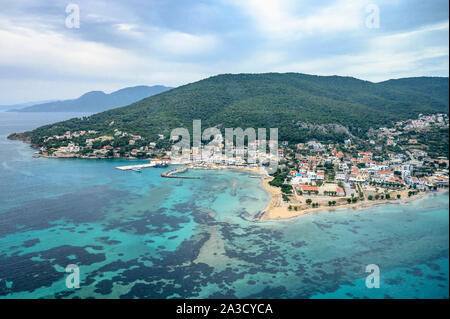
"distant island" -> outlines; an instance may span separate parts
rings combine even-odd
[[[29,106],[13,108],[9,107],[7,111],[14,112],[81,112],[96,113],[123,106],[133,103],[140,100],[172,89],[173,88],[157,85],[155,86],[141,86],[129,87],[107,94],[101,91],[94,91],[83,94],[82,96],[76,99],[57,101],[50,101],[50,102],[34,104]]]
[[[43,100],[41,101],[35,101],[22,103],[7,105],[0,105],[0,111],[12,111],[16,112],[20,110],[21,109],[35,105],[53,102],[56,100]]]

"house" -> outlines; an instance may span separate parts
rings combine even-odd
[[[325,177],[325,175],[324,171],[318,171],[316,176],[317,180],[323,181]]]
[[[394,177],[394,171],[387,171],[381,170],[376,173],[378,177],[380,177],[386,179],[393,177]]]
[[[317,173],[312,171],[308,171],[307,174],[308,178],[312,180],[316,180],[317,178]]]
[[[309,194],[314,193],[318,193],[318,191],[319,191],[317,186],[302,185],[301,188],[302,192],[305,193]]]
[[[290,171],[289,176],[292,177],[296,177],[298,173],[299,172],[295,170],[291,170],[293,171]],[[300,175],[301,177],[301,174]]]
[[[416,186],[420,184],[418,183],[420,183],[418,178],[416,177],[409,177],[407,180],[407,182],[411,185]]]
[[[389,139],[387,141],[387,145],[390,146],[394,146],[397,144],[393,141],[395,140]]]
[[[374,158],[373,157],[373,153],[371,152],[359,152],[358,155],[358,157],[365,158],[363,157],[368,157],[370,159]]]
[[[340,196],[345,196],[345,192],[343,188],[341,187],[337,187],[336,190],[337,195]]]

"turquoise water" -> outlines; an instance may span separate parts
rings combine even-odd
[[[5,140],[7,134],[74,116],[70,114],[32,114],[0,113],[0,298],[209,298],[433,298],[448,298],[449,207],[448,194],[437,194],[403,205],[390,204],[359,211],[353,210],[325,211],[290,220],[255,223],[250,219],[264,208],[269,199],[258,179],[251,179],[247,173],[227,171],[191,171],[186,174],[202,178],[189,180],[161,179],[160,174],[164,169],[145,169],[142,173],[117,171],[115,166],[137,162],[121,160],[32,159],[33,150],[21,142]],[[64,268],[71,263],[80,266],[81,286],[78,290],[66,288]],[[369,264],[379,265],[381,284],[379,289],[368,289],[365,285],[365,267]]]

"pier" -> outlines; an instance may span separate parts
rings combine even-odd
[[[165,178],[169,178],[188,179],[201,179],[198,177],[178,176],[174,175],[175,174],[181,173],[187,171],[188,169],[188,167],[186,165],[185,167],[177,168],[167,171],[161,174],[161,177]]]
[[[150,164],[131,165],[125,166],[120,166],[116,167],[116,169],[124,171],[128,170],[132,170],[146,168],[153,167],[157,164],[153,163],[148,163]]]
[[[170,160],[168,159],[150,159],[150,163],[146,164],[130,165],[117,167],[115,168],[123,171],[130,170],[139,170],[144,168],[157,167],[165,167],[169,165],[170,164]]]

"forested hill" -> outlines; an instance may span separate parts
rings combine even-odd
[[[166,91],[172,89],[169,87],[157,85],[155,86],[141,86],[129,87],[118,90],[109,94],[107,94],[102,91],[94,91],[83,94],[82,96],[76,99],[50,102],[37,104],[19,109],[11,110],[18,112],[84,112],[95,113],[105,111],[114,108],[129,105],[129,104],[140,100]]]
[[[303,141],[313,138],[322,139],[341,140],[349,135],[362,136],[372,127],[379,127],[398,120],[417,117],[421,113],[448,112],[449,106],[448,94],[449,86],[449,78],[413,78],[374,83],[349,77],[329,76],[319,76],[291,73],[283,74],[270,73],[266,74],[225,74],[212,77],[173,89],[158,95],[144,99],[128,106],[111,110],[81,119],[74,119],[43,127],[26,133],[37,145],[42,137],[63,133],[68,130],[85,130],[92,129],[108,134],[117,129],[144,136],[152,140],[156,139],[157,134],[163,134],[167,137],[172,129],[176,127],[191,128],[193,119],[202,119],[202,128],[216,126],[222,129],[229,127],[278,128],[280,140]]]

